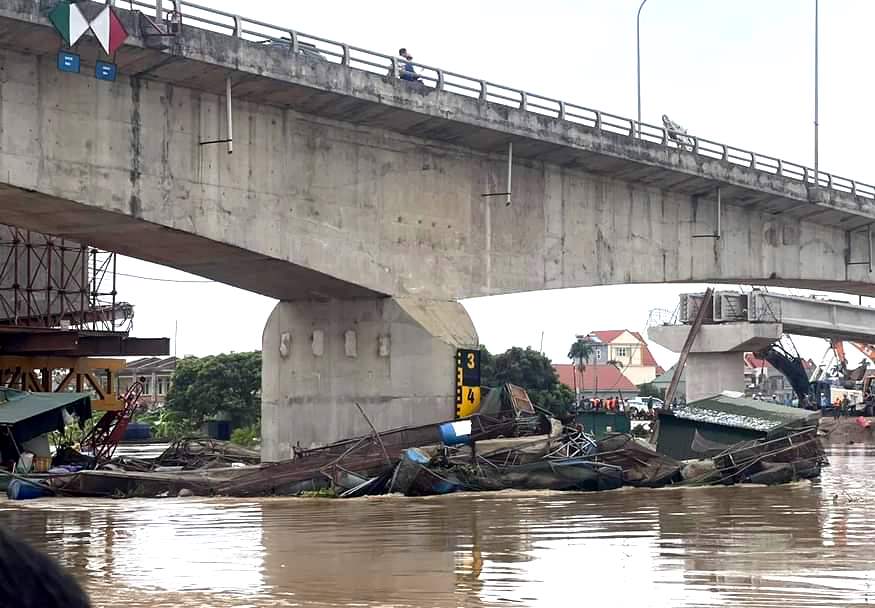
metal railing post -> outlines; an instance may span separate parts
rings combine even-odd
[[[699,141],[698,137],[694,136],[693,139],[694,144],[693,146],[693,150],[694,154],[698,155],[699,153]]]
[[[783,178],[784,174],[783,165],[783,161],[780,159],[778,159],[777,164],[777,175]]]
[[[443,90],[444,86],[444,74],[442,70],[436,70],[437,74],[436,90],[441,91]]]
[[[601,112],[597,111],[596,112],[596,119],[595,126],[596,130],[601,131],[602,129],[602,119]]]
[[[341,45],[342,51],[342,57],[341,61],[344,66],[350,66],[350,52],[349,47],[346,43]]]
[[[520,91],[520,109],[524,111],[527,111],[527,96],[528,94],[524,91]]]
[[[487,99],[487,82],[481,79],[480,84],[480,100],[482,101],[486,101]]]
[[[390,68],[391,72],[390,76],[394,78],[399,78],[399,74],[398,59],[395,57],[391,57],[391,63]]]
[[[722,145],[722,159],[723,161],[728,162],[728,148],[726,145]]]
[[[559,109],[558,118],[561,120],[566,120],[566,106],[565,102],[561,101],[559,101]]]
[[[750,168],[755,169],[756,169],[756,155],[754,152],[750,152],[751,157]]]
[[[233,36],[236,38],[240,38],[242,33],[241,17],[235,14],[233,17],[234,24],[233,29]]]
[[[297,54],[299,50],[298,34],[294,31],[289,31],[291,42],[290,49],[293,54]]]

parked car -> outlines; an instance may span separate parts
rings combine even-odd
[[[626,408],[631,414],[633,410],[638,411],[648,411],[648,399],[651,399],[650,397],[645,397],[637,396],[626,401]],[[653,408],[662,408],[664,405],[664,401],[656,397],[652,397],[652,405]]]

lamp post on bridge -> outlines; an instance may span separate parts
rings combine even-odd
[[[641,135],[641,121],[642,117],[641,94],[641,65],[640,42],[640,18],[642,10],[647,1],[648,0],[642,0],[637,13],[636,24],[636,28],[637,78],[637,113],[636,134],[639,139]]]
[[[814,61],[814,160],[815,188],[819,188],[819,132],[818,134],[819,95],[819,12],[818,8],[819,0],[815,0],[815,26],[814,49],[815,54]]]

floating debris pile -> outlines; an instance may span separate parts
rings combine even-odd
[[[116,459],[98,469],[58,474],[27,481],[52,494],[99,496],[266,496],[327,495],[345,497],[398,493],[413,496],[444,494],[461,491],[536,490],[602,491],[628,486],[650,488],[677,485],[756,483],[772,484],[816,477],[827,460],[817,436],[817,414],[780,406],[757,407],[730,396],[718,396],[658,415],[655,445],[622,433],[609,433],[597,439],[575,419],[567,425],[534,408],[523,389],[508,384],[487,397],[482,412],[461,420],[378,432],[356,437],[318,448],[295,451],[292,460],[259,464],[257,453],[220,441],[192,438],[175,442],[155,460]]]

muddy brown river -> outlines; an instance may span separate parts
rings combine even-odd
[[[325,606],[387,607],[580,606],[594,602],[609,606],[848,606],[875,603],[875,486],[872,474],[875,449],[849,445],[830,452],[831,465],[818,482],[778,487],[740,487],[619,491],[585,494],[512,492],[413,499],[394,497],[349,500],[303,499],[210,499],[100,500],[55,499],[26,502],[0,501],[0,522],[53,556],[77,576],[90,593],[95,606],[131,608]]]

